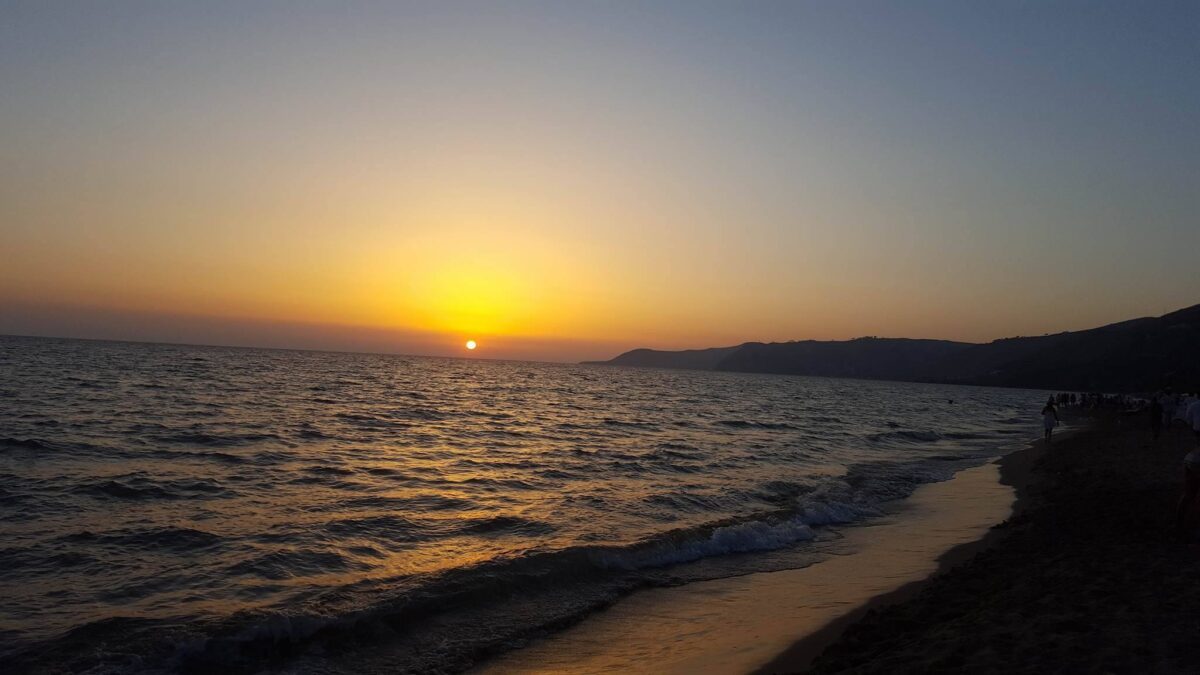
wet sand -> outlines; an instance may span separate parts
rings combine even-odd
[[[754,671],[754,675],[771,675],[777,673],[794,673],[806,671],[829,646],[839,640],[848,628],[881,608],[907,601],[915,597],[935,579],[949,573],[981,552],[1000,543],[1008,534],[1013,521],[1018,519],[1028,506],[1033,487],[1038,478],[1034,468],[1047,448],[1040,440],[994,461],[998,471],[998,484],[1009,487],[1014,498],[1003,522],[997,522],[980,537],[945,550],[937,559],[937,566],[931,573],[889,592],[876,595],[815,631],[808,632],[769,662]],[[1056,431],[1055,443],[1059,445],[1090,431],[1091,421],[1080,419],[1070,428]]]
[[[844,528],[843,538],[831,546],[832,558],[801,569],[756,574],[639,592],[570,628],[484,664],[476,673],[576,673],[625,672],[683,673],[747,673],[770,663],[795,664],[836,636],[835,628],[872,600],[919,582],[939,570],[939,557],[948,550],[978,540],[1011,513],[1014,491],[999,481],[999,466],[991,464],[962,471],[953,480],[923,486],[907,500],[895,503],[893,513],[866,526]],[[810,636],[802,645],[793,645],[798,634]],[[786,661],[773,661],[786,651]]]
[[[1172,536],[1171,521],[1181,482],[1181,458],[1194,444],[1191,432],[1179,427],[1154,444],[1143,416],[1097,418],[1090,430],[1020,456],[1006,473],[1018,474],[1031,466],[1032,471],[1016,479],[1020,500],[1019,512],[999,531],[999,545],[987,547],[969,560],[923,585],[902,602],[876,607],[848,628],[814,660],[803,640],[765,669],[770,672],[861,673],[932,672],[1031,672],[1200,673],[1200,548]]]

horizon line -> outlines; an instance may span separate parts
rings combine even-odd
[[[850,342],[869,339],[929,341],[973,345],[991,344],[999,341],[1029,337],[1039,337],[1091,330],[1132,321],[1162,317],[1200,305],[1190,305],[1156,316],[1146,315],[1082,329],[1043,333],[1039,335],[1019,335],[1003,337],[984,342],[972,342],[939,338],[883,337],[876,335],[867,335],[841,340],[819,340],[810,338],[771,342],[747,340],[731,345],[690,348],[662,349],[647,347],[631,347],[605,360],[587,359],[583,360],[559,361],[531,359],[494,358],[483,356],[460,356],[408,353],[395,351],[334,349],[256,345],[212,344],[199,342],[177,342],[157,340],[140,340],[54,335],[16,334],[0,333],[0,338],[13,338],[59,340],[74,340],[115,343],[232,349],[252,349],[341,354],[379,355],[418,358],[436,358],[466,361],[480,361],[522,363],[568,364],[579,365],[606,363],[624,354],[638,350],[670,352],[705,351],[715,349],[733,349],[749,344],[785,344],[803,342]]]
[[[93,337],[79,337],[55,335],[35,335],[0,333],[0,338],[10,338],[48,340],[62,340],[104,342],[108,343],[229,349],[284,351],[341,354],[392,356],[408,358],[420,358],[519,363],[571,364],[578,365],[586,362],[556,361],[543,361],[531,359],[512,359],[498,358],[405,353],[401,352],[349,350],[271,346],[224,344],[213,344],[194,342],[176,342],[156,340],[139,340]]]

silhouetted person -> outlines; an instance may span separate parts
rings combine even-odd
[[[1050,397],[1041,412],[1043,417],[1044,437],[1047,442],[1051,442],[1053,429],[1060,423],[1053,397]]]

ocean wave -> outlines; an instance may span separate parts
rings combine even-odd
[[[796,429],[799,428],[789,423],[777,422],[763,422],[743,420],[720,420],[715,423],[724,427],[740,428],[756,428],[777,430]]]
[[[627,550],[602,552],[597,559],[608,565],[629,569],[688,562],[706,557],[753,551],[773,550],[811,539],[813,527],[852,523],[880,515],[883,503],[909,496],[921,484],[946,480],[961,466],[931,465],[925,461],[854,465],[843,477],[829,480],[814,486],[777,482],[765,484],[758,494],[774,496],[773,501],[787,505],[779,513],[672,533],[663,540],[644,543]]]
[[[703,558],[740,553],[774,550],[813,539],[815,535],[809,524],[798,517],[777,520],[755,520],[718,526],[701,535],[682,536],[677,539],[649,544],[625,550],[596,552],[592,556],[593,563],[601,567],[631,571],[695,561]]]
[[[96,533],[89,531],[82,531],[63,536],[60,541],[78,545],[121,547],[134,547],[142,549],[184,552],[192,552],[197,549],[214,547],[224,543],[220,536],[208,532],[184,527],[162,527],[154,528],[134,529]]]
[[[943,436],[939,433],[935,431],[900,430],[900,431],[881,432],[868,435],[867,438],[873,442],[923,443],[932,443],[942,440]]]
[[[317,429],[311,428],[304,428],[297,432],[297,437],[306,440],[324,440],[336,438]]]
[[[275,581],[326,574],[334,572],[364,571],[372,567],[356,561],[335,551],[305,548],[270,551],[249,559],[240,561],[227,567],[225,572],[237,576],[252,576]]]
[[[143,649],[155,641],[142,639],[140,634],[159,628],[159,622],[140,618],[122,617],[112,617],[83,623],[55,638],[31,644],[20,644],[15,639],[5,642],[8,636],[18,637],[19,633],[0,629],[0,660],[9,672],[64,672],[79,671],[78,664],[85,663],[86,673],[133,673],[146,670],[147,655],[130,649],[126,650],[116,645],[132,643]],[[59,659],[75,663],[77,668],[58,667],[50,669],[45,668],[46,658],[50,654]],[[169,656],[170,645],[160,643],[160,648],[165,647]],[[108,645],[107,649],[98,649],[96,645]]]
[[[987,434],[971,432],[943,432],[942,437],[947,439],[956,440],[981,440],[989,438]]]
[[[142,452],[128,453],[137,456],[147,455],[167,459],[190,459],[212,461],[229,464],[243,464],[250,460],[240,456],[218,451],[182,451],[158,449],[146,453]]]
[[[761,501],[784,506],[792,504],[804,494],[812,490],[812,485],[804,484],[781,480],[767,482],[759,487],[748,492],[748,497]]]
[[[328,510],[366,509],[370,508],[395,511],[411,511],[416,512],[466,510],[479,507],[472,500],[432,493],[399,496],[389,495],[374,495],[347,499],[328,506]]]
[[[675,460],[680,460],[696,462],[705,460],[705,453],[699,449],[691,445],[675,443],[661,443],[656,446],[652,454],[658,458],[671,464],[672,468],[681,469],[685,469],[690,468],[678,463],[671,463]]]
[[[448,480],[443,482],[454,484],[470,484],[483,486],[487,490],[507,489],[526,490],[536,490],[540,487],[532,482],[515,478],[498,478],[478,476],[473,476],[458,480]]]
[[[600,422],[607,426],[643,429],[655,429],[659,426],[653,423],[633,420],[624,420],[612,418],[605,418]]]
[[[175,499],[180,497],[159,486],[149,486],[137,487],[113,480],[81,487],[79,491],[101,496],[113,497],[123,499]]]
[[[784,497],[787,507],[768,513],[672,531],[626,545],[576,545],[557,550],[503,557],[434,574],[400,579],[395,590],[353,585],[328,591],[342,603],[361,594],[362,600],[324,614],[296,613],[235,617],[208,635],[184,641],[175,648],[174,667],[182,670],[259,669],[279,659],[300,657],[314,644],[360,645],[378,635],[395,636],[396,631],[418,630],[427,617],[495,605],[550,592],[567,594],[572,600],[549,603],[533,624],[506,626],[507,631],[532,630],[542,621],[562,621],[563,611],[573,615],[591,611],[651,578],[656,570],[717,557],[777,550],[812,540],[820,527],[851,523],[880,514],[882,502],[909,495],[921,483],[948,478],[954,468],[925,461],[854,465],[846,474],[811,486],[775,481],[762,485],[758,492]],[[550,532],[550,525],[507,514],[470,519],[414,520],[393,515],[376,515],[338,520],[323,529],[333,537],[397,542],[456,534],[483,536],[508,533],[527,535]],[[281,582],[289,579],[370,570],[383,555],[379,548],[359,543],[339,548],[287,547],[240,560],[226,569],[229,574]],[[76,543],[143,544],[135,539],[199,539],[198,544],[215,544],[214,536],[191,531],[75,536]]]
[[[313,465],[302,468],[303,472],[321,475],[326,475],[349,476],[357,473],[354,469],[328,465]]]
[[[336,418],[353,426],[358,429],[368,431],[401,430],[412,426],[410,422],[379,417],[375,415],[363,413],[351,413],[341,412],[336,414]],[[328,403],[341,403],[332,400]]]
[[[52,446],[46,442],[38,439],[30,438],[25,439],[5,437],[0,437],[0,446],[31,450],[48,449],[52,449]]]
[[[673,492],[656,494],[645,497],[643,501],[647,504],[662,508],[663,507],[676,512],[693,513],[708,513],[726,506],[719,498],[708,495],[697,494],[690,491]]]
[[[552,525],[543,521],[523,518],[515,516],[506,516],[502,515],[468,520],[460,524],[458,531],[462,533],[484,535],[494,535],[501,534],[514,535],[537,536],[548,534],[554,532],[556,528]]]
[[[113,498],[125,500],[157,500],[201,499],[234,496],[233,492],[213,479],[182,479],[155,481],[142,474],[129,474],[94,483],[76,486],[73,491],[80,494],[86,494],[102,498]]]
[[[853,522],[880,512],[869,493],[871,480],[879,476],[867,470],[841,480],[823,492],[840,499],[823,501],[811,497],[795,504],[791,511],[679,530],[625,546],[581,545],[558,550],[497,559],[432,575],[414,585],[406,584],[401,592],[377,599],[359,609],[327,616],[301,615],[267,617],[230,634],[192,641],[181,646],[176,656],[184,666],[207,668],[245,665],[262,659],[301,655],[310,643],[343,639],[361,640],[381,630],[371,626],[390,626],[388,634],[400,627],[420,625],[423,618],[454,608],[477,607],[541,593],[547,589],[577,589],[581,583],[593,589],[589,595],[573,590],[573,602],[565,603],[574,614],[590,611],[612,600],[611,593],[631,590],[639,584],[639,573],[714,557],[777,550],[814,539],[817,527]],[[237,570],[264,575],[296,574],[292,566],[301,564],[301,572],[315,573],[315,568],[352,564],[349,559],[327,556],[315,561],[306,555],[282,571],[277,557],[259,558]],[[506,529],[529,527],[529,523],[517,518],[503,517],[477,521],[479,527]],[[936,475],[893,466],[892,475],[905,475],[915,480]],[[371,521],[371,526],[383,523],[395,530],[396,521]],[[350,532],[358,533],[364,522],[358,519]]]
[[[5,488],[0,487],[0,505],[12,506],[27,500],[27,496],[19,493],[15,493]]]
[[[26,574],[56,574],[66,568],[83,566],[96,563],[98,559],[80,551],[63,551],[51,552],[38,548],[16,547],[0,548],[0,579],[11,578],[18,578]]]
[[[165,443],[172,444],[195,446],[196,445],[214,447],[229,447],[268,442],[277,442],[283,440],[280,436],[270,433],[224,434],[197,432],[179,432],[154,436],[154,440]]]
[[[554,468],[547,468],[545,469],[537,469],[533,471],[539,478],[554,481],[565,481],[578,480],[586,477],[584,472],[577,472]]]
[[[678,451],[693,452],[699,449],[695,446],[690,444],[679,442],[670,441],[668,442],[661,442],[656,445],[657,448],[666,451]]]
[[[335,520],[325,524],[322,530],[338,538],[359,537],[380,539],[400,543],[427,540],[431,534],[428,528],[419,521],[396,515],[377,515]]]
[[[411,420],[426,422],[433,421],[441,421],[446,419],[451,416],[451,412],[430,408],[412,407],[414,408],[403,408],[391,411],[390,416],[396,419]]]

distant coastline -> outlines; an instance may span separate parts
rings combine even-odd
[[[1065,390],[1123,392],[1151,391],[1170,386],[1180,390],[1200,389],[1200,358],[1193,347],[1200,342],[1200,304],[1158,317],[1140,318],[1086,330],[1033,337],[1013,337],[982,344],[923,339],[865,337],[846,341],[800,341],[780,343],[747,342],[736,346],[678,351],[634,349],[607,361],[590,361],[586,364],[764,373]]]

